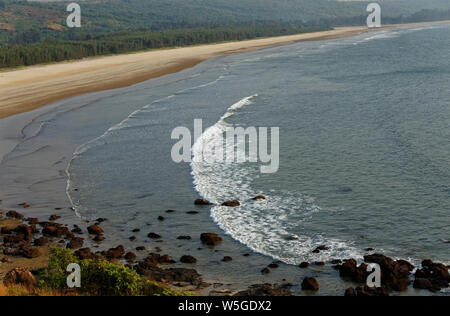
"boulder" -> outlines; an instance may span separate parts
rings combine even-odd
[[[309,266],[311,265],[307,262],[303,262],[298,266],[303,269],[310,267]]]
[[[200,238],[202,242],[203,243],[209,246],[215,246],[220,242],[222,242],[222,238],[216,234],[214,233],[202,233],[200,237]]]
[[[22,253],[25,257],[30,259],[38,257],[40,254],[39,250],[37,248],[29,246],[27,246],[22,248]]]
[[[15,218],[21,220],[25,217],[24,216],[16,211],[9,211],[6,213],[6,217],[13,218]]]
[[[266,200],[266,197],[263,195],[259,195],[251,199],[255,201],[260,200]]]
[[[180,258],[180,262],[189,264],[193,264],[197,263],[197,259],[192,256],[188,255],[185,255]]]
[[[208,201],[209,200],[201,199],[196,199],[194,202],[195,205],[211,205],[213,204]]]
[[[221,206],[232,207],[236,207],[240,206],[240,202],[237,200],[233,200],[231,201],[227,201],[222,203]]]
[[[129,252],[125,254],[124,258],[129,262],[133,262],[136,258],[136,254],[133,253],[133,252]]]
[[[221,260],[224,262],[228,262],[232,261],[232,257],[228,256],[226,256]]]
[[[89,234],[94,235],[100,235],[104,233],[102,232],[104,232],[102,228],[97,225],[92,225],[87,228]]]
[[[111,259],[117,259],[122,258],[125,254],[125,250],[123,246],[121,245],[120,245],[115,248],[112,248],[107,251],[105,255],[106,258]]]
[[[303,291],[304,290],[311,291],[315,291],[319,290],[319,285],[316,279],[308,277],[304,279],[301,285]]]
[[[190,240],[193,239],[189,236],[178,236],[177,239],[180,240]]]
[[[148,237],[152,239],[159,239],[163,237],[158,234],[152,232],[148,234]]]
[[[77,249],[82,248],[84,243],[84,239],[79,237],[75,237],[68,243],[66,247],[69,249]]]
[[[90,249],[91,248],[84,248],[82,249],[76,250],[74,254],[81,260],[96,259],[97,257],[97,255],[93,254]]]

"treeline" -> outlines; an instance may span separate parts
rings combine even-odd
[[[237,40],[241,40],[281,35],[287,35],[322,30],[326,28],[308,27],[259,26],[259,27],[220,28],[212,29],[201,29],[175,30],[112,34],[97,36],[81,41],[72,41],[50,40],[33,44],[0,46],[0,68],[35,65],[36,64],[63,61],[101,55],[116,54],[169,47],[175,47]]]

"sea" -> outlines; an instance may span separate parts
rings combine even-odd
[[[351,258],[360,260],[368,253],[378,252],[396,258],[406,259],[417,265],[426,258],[450,265],[450,24],[381,30],[349,38],[304,42],[215,58],[186,70],[125,88],[88,94],[58,102],[54,109],[33,120],[23,131],[24,139],[3,161],[0,167],[5,195],[16,197],[18,188],[32,196],[47,208],[55,203],[63,204],[83,222],[105,217],[106,237],[112,243],[119,242],[130,248],[143,245],[150,249],[160,248],[174,257],[188,254],[198,258],[196,269],[219,287],[237,287],[261,282],[293,284],[293,290],[300,294],[299,284],[305,275],[318,277],[321,287],[320,294],[342,294],[348,284],[330,267],[313,266],[305,271],[298,268],[299,263]],[[197,144],[223,144],[226,127],[279,129],[279,169],[272,173],[261,173],[262,162],[225,162],[196,159],[205,154]],[[177,127],[190,131],[191,161],[174,162],[172,148],[179,140],[171,135]],[[223,236],[224,241],[213,249],[200,243],[200,233],[212,232]],[[260,270],[275,261],[281,266],[267,275],[261,275]],[[194,120],[202,120],[204,134],[194,135]],[[204,198],[215,204],[210,206],[195,206],[194,199]],[[56,187],[57,182],[61,199],[46,203]],[[240,207],[225,207],[220,204],[229,200],[240,200]],[[161,241],[146,238],[149,231],[162,235]],[[323,244],[329,249],[316,253],[312,251]],[[179,235],[192,236],[192,240],[178,240]],[[263,194],[267,199],[255,201],[251,198]],[[232,256],[233,262],[222,262],[223,256]],[[51,169],[54,176],[42,179]],[[411,289],[408,294],[425,294]],[[253,139],[245,139],[249,147]]]

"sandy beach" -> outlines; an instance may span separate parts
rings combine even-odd
[[[49,103],[80,94],[129,86],[137,83],[192,67],[205,60],[217,56],[269,47],[279,45],[284,45],[299,41],[327,39],[352,36],[367,31],[367,27],[344,27],[328,31],[295,35],[226,43],[159,50],[130,54],[91,58],[77,61],[35,66],[10,71],[0,72],[0,119],[13,115],[33,110]]]
[[[396,27],[406,27],[434,24],[449,23],[447,21],[397,25],[387,25],[380,29],[370,30],[366,26],[350,27],[340,27],[333,30],[302,34],[214,44],[178,48],[156,50],[129,54],[89,58],[77,61],[64,62],[47,65],[39,65],[8,71],[0,72],[0,119],[13,115],[33,110],[47,104],[73,96],[87,93],[124,87],[192,67],[203,61],[217,56],[260,49],[262,48],[289,44],[300,41],[333,39],[358,35],[364,32],[373,31]]]

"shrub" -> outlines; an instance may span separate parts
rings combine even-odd
[[[173,290],[161,284],[146,279],[138,274],[134,270],[119,264],[111,263],[105,260],[79,260],[70,250],[56,247],[51,249],[48,268],[41,271],[38,278],[38,284],[40,288],[62,290],[67,288],[66,282],[68,274],[65,268],[71,263],[76,263],[80,265],[81,271],[81,292],[90,295],[113,296],[169,296],[190,295],[190,293]]]

